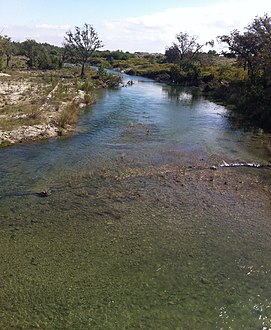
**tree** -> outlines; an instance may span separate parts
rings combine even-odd
[[[202,44],[198,43],[198,37],[194,36],[190,36],[186,33],[181,32],[176,35],[177,42],[173,42],[173,44],[170,48],[166,49],[165,56],[167,62],[176,64],[171,68],[170,75],[171,79],[174,83],[181,84],[196,85],[199,83],[200,73],[199,64],[201,51],[203,47],[208,45],[213,46],[215,42],[209,41]]]
[[[168,62],[173,63],[180,63],[186,61],[193,61],[198,53],[202,50],[203,47],[209,45],[213,47],[214,43],[214,41],[209,41],[202,44],[198,43],[198,37],[196,36],[190,36],[186,33],[181,32],[176,35],[177,42],[174,42],[172,46],[166,50],[166,51],[165,55]]]
[[[27,39],[27,40],[21,43],[22,53],[26,56],[28,57],[27,65],[29,69],[31,69],[36,66],[36,63],[38,55],[39,45],[35,40]]]
[[[248,78],[242,86],[241,84],[241,93],[239,93],[237,103],[240,107],[249,117],[258,122],[263,126],[270,129],[271,125],[271,112],[270,110],[271,96],[271,19],[266,13],[263,17],[255,17],[251,24],[244,28],[244,33],[234,29],[229,35],[218,36],[218,40],[223,43],[227,43],[228,49],[224,54],[232,56],[235,56],[238,65],[243,66],[244,70],[246,70]]]
[[[81,77],[83,77],[86,63],[87,63],[93,54],[94,51],[99,49],[103,47],[102,41],[98,38],[98,34],[92,25],[85,23],[83,27],[75,27],[75,32],[70,31],[66,32],[64,44],[65,49],[69,59],[70,59],[77,63],[81,63]]]
[[[62,66],[62,58],[63,52],[60,47],[50,45],[46,43],[41,44],[33,40],[28,39],[17,46],[17,54],[27,56],[28,60],[27,61],[27,65],[29,69],[36,68],[43,70],[57,69]]]
[[[227,55],[232,55],[236,57],[239,64],[243,66],[244,70],[248,70],[248,76],[251,83],[254,84],[259,77],[262,76],[263,70],[263,57],[266,66],[267,63],[271,64],[270,48],[271,42],[271,18],[266,14],[262,17],[256,17],[251,24],[246,27],[244,33],[242,34],[237,30],[233,30],[230,35],[225,35],[217,37],[219,41],[228,45],[228,52],[223,53]]]
[[[172,46],[166,49],[165,54],[166,61],[169,63],[179,64],[181,60],[180,52],[179,51],[177,46],[175,45]]]
[[[9,67],[9,63],[11,59],[12,50],[11,43],[11,38],[5,35],[4,36],[0,35],[0,51],[1,63],[3,60],[3,56],[7,57],[6,58],[6,66]]]

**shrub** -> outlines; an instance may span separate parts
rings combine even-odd
[[[90,93],[84,95],[84,102],[87,104],[85,105],[94,104],[96,100],[95,99],[95,98],[93,94],[88,94]]]
[[[77,107],[75,106],[77,105],[72,104],[61,112],[56,120],[55,124],[59,127],[62,128],[66,128],[69,124],[69,126],[73,126],[77,123],[79,115],[79,112]]]
[[[89,93],[92,87],[92,85],[89,81],[89,80],[86,79],[83,83],[80,88],[80,90],[84,91],[85,93]]]

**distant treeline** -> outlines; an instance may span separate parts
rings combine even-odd
[[[11,64],[11,57],[26,56],[26,66],[29,68],[33,68],[45,70],[56,69],[61,68],[66,61],[70,63],[76,62],[66,56],[65,47],[61,47],[53,45],[46,43],[39,43],[34,40],[28,40],[22,42],[18,42],[10,41],[7,49],[4,50],[0,48],[0,66],[0,70],[9,67],[16,67],[16,61]],[[104,63],[107,67],[109,62],[110,63],[115,60],[127,60],[131,58],[135,57],[135,55],[131,53],[117,50],[118,51],[112,51],[106,50],[104,51],[95,51],[92,56],[90,60],[90,64],[97,64]],[[0,46],[1,48],[1,39],[0,41]]]

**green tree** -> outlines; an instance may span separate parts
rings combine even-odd
[[[5,35],[4,36],[0,35],[0,60],[2,64],[1,63],[0,67],[3,66],[3,57],[7,58],[6,59],[6,67],[9,67],[10,59],[11,61],[12,49],[11,38]]]
[[[213,46],[215,42],[209,41],[202,44],[198,42],[198,37],[194,36],[190,36],[186,33],[181,32],[176,35],[177,42],[174,42],[170,48],[166,49],[165,56],[167,62],[176,64],[171,68],[170,77],[171,75],[171,80],[175,83],[193,85],[197,85],[199,81],[200,76],[199,63],[201,51],[203,47],[208,45]]]
[[[166,49],[165,56],[166,56],[166,60],[171,63],[180,63],[186,61],[190,62],[194,60],[195,60],[196,56],[203,48],[205,46],[209,45],[213,47],[214,43],[214,41],[213,40],[203,43],[203,44],[198,42],[198,37],[196,36],[190,36],[186,33],[181,32],[176,35],[177,42],[173,42],[173,44],[170,48]]]
[[[57,69],[62,66],[62,62],[63,50],[59,47],[53,46],[46,43],[38,43],[34,40],[30,40],[28,39],[20,44],[17,48],[17,54],[23,55],[27,56],[28,60],[27,61],[27,65],[29,69],[36,68],[43,70]]]
[[[38,58],[39,45],[35,40],[27,39],[27,40],[21,43],[22,54],[23,53],[28,58],[27,63],[28,68],[31,69],[36,66],[37,56]]]
[[[181,60],[180,52],[179,51],[177,46],[175,45],[172,46],[166,49],[165,54],[166,61],[169,63],[179,64]]]
[[[238,99],[234,102],[240,105],[240,109],[250,118],[257,122],[261,125],[270,129],[271,127],[271,112],[270,110],[271,96],[271,19],[266,13],[263,17],[257,17],[245,28],[243,34],[237,30],[233,30],[229,35],[218,36],[218,40],[223,43],[226,43],[228,49],[223,53],[229,56],[235,56],[238,65],[242,66],[247,72],[247,79],[240,89],[239,88]],[[232,82],[232,86],[236,91],[236,85],[235,87]]]
[[[52,62],[52,56],[50,56],[49,52],[44,48],[46,47],[41,46],[38,48],[36,62],[36,66],[38,69],[45,70],[53,69],[54,67],[53,63]]]
[[[237,30],[233,30],[229,35],[218,36],[218,40],[223,43],[226,43],[228,47],[228,51],[224,52],[224,54],[234,56],[236,57],[239,64],[243,66],[244,70],[248,70],[248,76],[251,83],[254,85],[259,77],[262,76],[263,70],[263,57],[265,64],[271,64],[270,48],[271,40],[271,18],[266,14],[262,17],[256,17],[251,24],[246,27],[243,34]]]
[[[64,44],[67,56],[70,59],[76,63],[81,63],[81,77],[84,77],[85,65],[88,63],[94,52],[96,50],[103,47],[102,41],[98,38],[98,34],[92,25],[85,23],[82,28],[76,26],[74,32],[70,31],[66,32]]]

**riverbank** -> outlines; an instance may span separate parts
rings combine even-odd
[[[65,68],[60,70],[44,71],[38,70],[28,71],[30,70],[13,71],[11,70],[7,73],[1,73],[0,78],[0,147],[18,143],[49,138],[68,134],[74,130],[79,117],[80,112],[84,107],[89,106],[95,103],[95,90],[108,87],[108,82],[98,75],[96,70],[89,69],[84,80],[78,78],[77,68]],[[117,86],[118,82],[114,77],[115,82]]]

